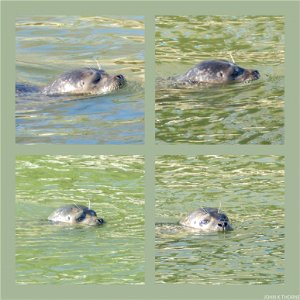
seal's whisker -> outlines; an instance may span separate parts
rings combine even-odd
[[[234,59],[231,52],[229,52],[229,54],[233,63],[235,63]]]
[[[98,70],[102,70],[102,68],[101,63],[100,65],[97,59],[95,59],[98,69]]]
[[[210,214],[209,213],[205,208],[202,208],[205,213],[206,211],[206,214]]]
[[[221,206],[221,201],[218,209],[218,214],[220,212]]]

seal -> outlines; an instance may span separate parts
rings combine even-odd
[[[96,94],[94,95],[105,94],[117,90],[125,85],[125,77],[122,75],[110,75],[101,69],[89,68],[83,68],[81,69],[73,70],[62,74],[51,84],[46,87],[42,90],[42,93],[48,95],[71,94]]]
[[[211,231],[228,231],[233,229],[227,216],[225,213],[216,208],[199,208],[192,212],[185,218],[178,223],[184,226],[193,228],[208,232]]]
[[[175,81],[175,83],[180,84],[186,86],[195,86],[203,84],[223,84],[232,83],[249,82],[260,78],[260,74],[257,70],[247,69],[241,67],[229,61],[225,60],[209,60],[201,62],[187,71],[185,74],[178,76],[172,77]]]
[[[117,90],[125,86],[126,80],[124,76],[120,74],[116,75],[111,75],[102,69],[90,68],[80,68],[82,69],[77,69],[66,72],[57,77],[51,84],[45,87],[40,89],[36,87],[20,83],[16,83],[16,92],[17,94],[29,92],[40,92],[45,95],[52,96],[66,94],[85,94],[100,95],[109,93]]]
[[[71,205],[66,205],[59,208],[49,215],[48,220],[49,220],[56,223],[67,223],[73,225],[77,224],[92,225],[101,225],[105,222],[102,218],[98,218],[96,212],[93,210],[88,208],[88,207],[81,205],[73,204],[69,204]]]

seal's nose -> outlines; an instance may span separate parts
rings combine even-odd
[[[105,223],[104,219],[100,218],[98,219],[97,220],[99,225],[103,225],[101,224]]]
[[[218,226],[222,228],[223,232],[225,230],[227,230],[228,223],[225,221],[224,222],[220,222],[219,221]]]
[[[255,79],[259,79],[260,78],[260,74],[258,70],[254,70],[253,69],[252,74]]]
[[[116,75],[115,78],[120,82],[118,83],[122,83],[122,84],[126,82],[126,80],[124,76],[120,74]]]

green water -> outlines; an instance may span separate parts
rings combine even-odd
[[[192,17],[163,16],[156,18],[156,68],[157,78],[164,78],[185,73],[190,68],[203,60],[218,59],[234,60],[238,65],[246,68],[259,70],[261,76],[259,80],[245,84],[240,84],[209,88],[183,89],[171,89],[158,86],[156,92],[156,139],[158,143],[228,144],[283,144],[284,140],[284,57],[285,53],[284,36],[284,18],[279,16],[232,17],[222,16],[206,16]]]
[[[223,156],[211,155],[194,157],[174,156],[163,156],[158,158],[156,164],[156,283],[187,283],[216,285],[221,284],[284,284],[284,159],[280,156]],[[177,224],[179,220],[198,207],[220,207],[228,215],[234,230],[226,233],[202,233],[188,229]]]
[[[143,158],[139,156],[82,156],[18,156],[16,163],[16,282],[20,284],[82,284],[117,283],[140,284],[144,283],[144,165]],[[77,203],[88,206],[90,200],[91,206],[107,223],[102,227],[74,226],[59,226],[51,224],[47,220],[48,215],[56,208],[65,204]]]
[[[42,87],[47,86],[58,76],[67,71],[84,67],[102,68],[110,74],[121,74],[125,76],[128,82],[127,86],[116,92],[105,95],[90,97],[77,96],[49,97],[39,94],[20,95],[16,100],[16,142],[24,144],[49,143],[78,144],[142,144],[144,139],[144,22],[143,17],[120,17],[116,16],[106,17],[53,16],[44,16],[40,17],[16,18],[16,81]]]

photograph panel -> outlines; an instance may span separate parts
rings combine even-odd
[[[22,144],[52,143],[71,144],[139,144],[144,143],[144,18],[140,16],[93,16],[89,17],[77,16],[36,16],[32,17],[17,17],[16,22],[16,142]]]
[[[49,155],[32,155],[30,156],[18,156],[16,162],[16,283],[22,285],[57,284],[143,284],[145,259],[144,248],[144,158],[140,156],[129,156]]]
[[[244,155],[201,155],[199,156],[161,156],[156,158],[156,206],[155,210],[156,218],[156,250],[155,265],[156,283],[160,283],[216,285],[256,285],[283,284],[285,272],[285,247],[284,243],[285,235],[285,185],[284,160],[283,156],[265,155],[254,156]]]
[[[240,144],[279,145],[284,143],[284,72],[285,50],[284,16],[235,16],[156,16],[156,39],[155,43],[156,59],[156,143],[161,144],[169,143],[174,144],[184,143],[205,145],[226,144]]]

